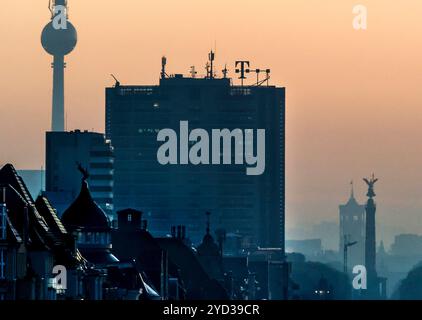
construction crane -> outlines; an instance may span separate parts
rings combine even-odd
[[[348,241],[348,239],[347,235],[344,235],[344,273],[347,274],[348,270],[347,272],[348,266],[347,262],[348,256],[348,248],[358,243],[356,242],[358,241],[354,241],[352,242]]]

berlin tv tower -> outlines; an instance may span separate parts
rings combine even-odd
[[[64,60],[64,56],[72,52],[77,43],[77,33],[75,27],[68,21],[67,8],[68,10],[67,0],[50,0],[49,7],[51,14],[51,20],[43,29],[41,37],[41,43],[46,52],[53,56],[54,58],[52,65],[53,71],[53,86],[52,109],[52,131],[65,131],[64,101],[64,70],[66,66]]]

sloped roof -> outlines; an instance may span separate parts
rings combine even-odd
[[[45,197],[39,197],[35,203],[29,193],[25,184],[12,165],[9,164],[0,169],[0,189],[5,188],[6,192],[6,199],[8,231],[8,240],[19,243],[24,240],[24,230],[26,227],[28,232],[27,243],[27,247],[32,250],[50,250],[54,255],[56,263],[65,265],[69,267],[78,266],[86,268],[88,263],[78,250],[73,248],[74,239],[66,230],[48,201]],[[28,214],[28,219],[25,219],[25,207]],[[27,222],[27,227],[24,226]]]
[[[50,228],[47,222],[39,212],[25,184],[22,179],[17,173],[13,165],[7,163],[0,171],[0,187],[6,189],[6,203],[10,228],[15,238],[19,237],[22,241],[23,237],[24,229],[28,228],[28,245],[34,250],[47,250],[52,247],[60,244],[60,239],[57,238]],[[25,210],[27,210],[27,220],[25,217]],[[46,217],[49,214],[45,213]]]
[[[44,219],[54,234],[58,237],[68,233],[67,232],[60,219],[58,218],[56,213],[51,204],[47,198],[43,196],[39,196],[35,202],[35,205],[37,209],[40,214]]]
[[[183,281],[187,287],[187,299],[228,299],[227,291],[214,279],[211,279],[201,265],[193,250],[188,247],[181,241],[175,238],[158,238],[157,241],[161,248],[167,251],[168,253],[169,260],[180,269],[181,276]]]

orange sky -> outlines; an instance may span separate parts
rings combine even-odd
[[[355,179],[358,198],[363,202],[364,186],[360,178],[375,171],[380,180],[376,187],[379,205],[378,221],[399,231],[422,233],[422,156],[420,139],[422,135],[422,95],[419,87],[422,82],[422,2],[418,0],[366,0],[362,1],[338,0],[156,0],[152,1],[134,0],[104,1],[69,0],[71,20],[78,30],[79,42],[75,51],[66,58],[66,108],[68,129],[104,130],[104,87],[114,84],[109,73],[115,73],[123,84],[157,84],[160,68],[160,59],[163,54],[168,56],[168,72],[187,73],[193,64],[201,73],[210,48],[217,44],[217,63],[220,70],[226,61],[232,71],[235,59],[249,59],[255,67],[272,67],[272,84],[287,87],[287,193],[288,226],[295,226],[307,221],[337,220],[337,203],[346,200],[350,180]],[[52,73],[50,67],[51,59],[40,46],[40,32],[49,19],[48,0],[28,0],[24,1],[3,1],[0,11],[0,107],[1,114],[0,139],[0,165],[10,161],[18,168],[38,168],[44,163],[44,133],[50,127]],[[352,28],[352,7],[360,2],[368,7],[368,30],[358,32]]]

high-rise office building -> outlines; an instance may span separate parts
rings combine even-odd
[[[70,132],[46,132],[46,192],[50,200],[61,215],[74,200],[78,195],[80,191],[80,175],[78,171],[78,163],[89,172],[89,178],[90,190],[93,198],[98,205],[107,213],[111,220],[113,216],[113,149],[110,142],[106,140],[104,134],[77,130]]]
[[[242,236],[245,246],[251,245],[284,248],[284,201],[285,89],[267,85],[234,86],[229,78],[216,78],[211,70],[206,77],[176,75],[168,77],[163,67],[162,75],[159,85],[137,86],[123,86],[117,82],[115,87],[106,88],[106,137],[111,140],[115,151],[114,200],[116,210],[131,208],[143,211],[149,221],[149,230],[156,235],[169,234],[172,225],[184,225],[187,229],[187,234],[193,242],[199,243],[202,238],[206,211],[212,212],[213,226],[229,233],[236,233]],[[245,165],[178,164],[162,165],[157,160],[157,151],[164,142],[157,142],[157,134],[164,128],[173,129],[179,135],[180,121],[188,121],[189,130],[201,128],[210,134],[213,129],[230,129],[253,130],[256,150],[256,129],[265,129],[265,172],[261,175],[246,175]],[[232,159],[235,154],[232,144]],[[196,143],[189,141],[190,146]]]

